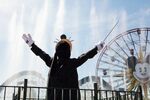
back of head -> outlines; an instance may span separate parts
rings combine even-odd
[[[66,34],[65,36],[64,34],[60,36],[61,40],[56,44],[56,55],[60,58],[70,58],[71,54],[71,50],[72,46],[71,41],[67,39]]]

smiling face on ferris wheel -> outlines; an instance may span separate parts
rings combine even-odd
[[[135,72],[133,72],[134,77],[140,82],[143,83],[147,83],[150,79],[150,72],[149,74],[150,69],[150,65],[149,60],[150,60],[150,56],[149,54],[146,58],[144,63],[137,63],[135,67]]]

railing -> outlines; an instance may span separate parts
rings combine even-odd
[[[27,80],[24,81],[24,86],[0,86],[0,100],[46,100],[46,92],[48,88],[46,87],[31,87],[27,86]],[[81,96],[81,100],[143,100],[142,95],[141,87],[138,91],[134,92],[136,91],[120,91],[104,90],[98,90],[97,88],[97,84],[94,84],[94,89],[80,89],[76,91],[80,91]],[[61,93],[67,89],[59,89],[62,91]],[[68,89],[68,91],[74,90],[72,89]],[[56,90],[58,89],[53,89]],[[51,89],[50,87],[49,89]],[[78,94],[77,96],[79,96]],[[77,100],[79,100],[78,98]]]

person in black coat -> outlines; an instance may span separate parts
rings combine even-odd
[[[44,60],[46,64],[50,69],[49,75],[48,78],[48,85],[47,96],[47,100],[80,100],[80,94],[79,90],[78,77],[77,68],[84,63],[89,59],[94,57],[97,53],[99,51],[103,48],[104,43],[103,42],[99,43],[92,49],[86,53],[83,54],[77,58],[70,58],[71,54],[72,45],[70,40],[67,39],[66,35],[61,35],[61,39],[56,45],[54,57],[49,56],[48,54],[43,51],[35,44],[30,35],[31,34],[25,35],[27,34],[23,34],[22,38],[24,39],[27,44],[31,47],[31,49],[35,55],[39,56],[42,60]]]

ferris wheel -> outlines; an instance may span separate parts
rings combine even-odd
[[[138,84],[137,80],[134,79],[133,74],[132,74],[135,69],[136,64],[141,61],[144,61],[146,57],[146,60],[147,58],[149,65],[150,53],[150,28],[134,28],[136,29],[132,29],[118,35],[109,42],[108,43],[103,49],[101,52],[97,61],[96,70],[96,76],[99,77],[100,77],[100,83],[98,83],[101,89],[105,89],[106,85],[108,84],[110,85],[112,90],[117,90],[121,89],[125,90],[129,90],[129,91],[137,88]],[[101,81],[105,80],[108,83],[106,84]],[[130,59],[133,58],[134,56],[134,59]]]

